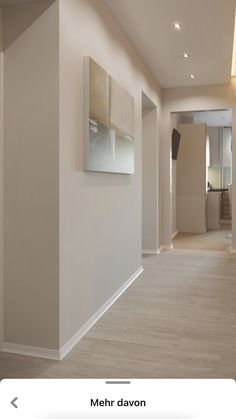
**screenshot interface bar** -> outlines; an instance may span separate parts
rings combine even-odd
[[[6,419],[58,419],[127,418],[184,419],[236,419],[236,384],[234,380],[178,380],[172,379],[154,380],[92,380],[88,379],[80,380],[43,380],[22,380],[1,380],[0,385],[0,417]]]

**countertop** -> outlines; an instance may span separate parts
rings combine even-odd
[[[221,188],[217,189],[208,189],[208,192],[226,192],[227,191],[228,193],[228,189],[226,188]]]

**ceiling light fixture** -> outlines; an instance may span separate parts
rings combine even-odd
[[[196,75],[192,74],[189,76],[191,79],[195,79],[195,76]]]
[[[174,29],[178,31],[181,30],[182,26],[181,23],[177,22],[174,22],[173,25]]]
[[[190,54],[185,52],[181,55],[184,56],[182,57],[186,59],[190,57]]]

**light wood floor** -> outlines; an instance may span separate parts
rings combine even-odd
[[[73,378],[91,377],[96,378],[145,378],[149,377],[158,378],[178,377],[183,378],[224,378],[236,378],[236,256],[226,252],[222,252],[174,249],[176,250],[163,252],[159,255],[144,257],[145,272],[139,278],[123,295],[62,362],[50,361],[0,353],[0,377],[9,377],[58,378],[64,377]]]
[[[230,233],[232,229],[231,225],[222,225],[219,230],[212,231],[208,231],[204,234],[182,233],[178,234],[173,241],[174,248],[191,249],[208,250],[229,251],[233,240],[227,238],[226,236]]]

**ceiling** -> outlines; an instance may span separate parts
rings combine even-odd
[[[105,2],[112,13],[150,69],[154,76],[162,87],[176,87],[228,83],[231,75],[234,30],[235,10],[236,0],[100,0]],[[40,0],[0,0],[0,6],[10,6],[14,4],[36,2]],[[173,27],[175,21],[181,22],[182,26],[180,31],[176,31]],[[190,57],[185,60],[182,56],[183,51],[189,53]],[[195,79],[189,79],[191,74],[195,74]]]
[[[193,123],[204,123],[209,127],[215,127],[232,126],[232,111],[228,109],[229,110],[211,111],[191,112],[181,113],[181,119],[183,119],[187,120],[190,118],[192,119]]]
[[[148,109],[148,110],[153,108],[154,107],[155,107],[154,103],[150,100],[148,96],[147,97],[143,91],[142,93],[142,109]]]
[[[173,87],[229,83],[231,74],[235,12],[236,0],[104,0],[108,7],[152,72],[162,87]],[[173,27],[175,21],[181,22],[182,26],[180,31],[176,31]],[[185,59],[181,56],[183,52],[189,53],[191,58]],[[195,79],[189,79],[191,74],[195,75]]]

